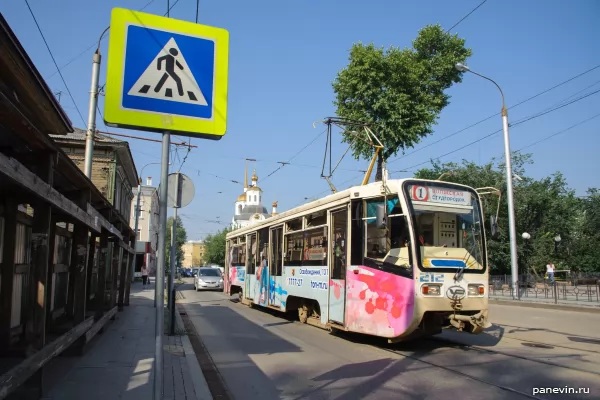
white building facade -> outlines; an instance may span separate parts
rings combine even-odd
[[[135,210],[137,199],[137,193],[141,188],[140,197],[140,205],[136,243],[136,269],[134,272],[134,277],[141,277],[141,268],[142,264],[146,265],[150,274],[154,275],[156,268],[156,254],[158,247],[158,237],[159,219],[158,221],[159,206],[158,193],[157,188],[152,186],[152,178],[148,177],[145,185],[140,184],[137,188],[133,188],[132,208],[130,226],[135,227]]]
[[[251,185],[248,187],[248,176],[246,168],[244,182],[244,192],[238,196],[234,206],[234,214],[232,220],[232,228],[235,229],[242,228],[264,220],[276,214],[277,201],[272,204],[273,208],[272,214],[268,212],[267,208],[263,206],[263,191],[258,185],[258,177],[255,170],[251,178]]]

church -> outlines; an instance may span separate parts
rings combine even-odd
[[[258,177],[255,170],[251,178],[251,185],[248,187],[248,172],[246,167],[244,181],[244,192],[238,196],[235,206],[234,215],[232,219],[232,229],[242,228],[257,223],[277,214],[277,201],[272,203],[273,208],[271,213],[262,205],[263,197],[263,190],[257,185],[258,181]]]

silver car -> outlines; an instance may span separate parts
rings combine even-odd
[[[197,274],[194,278],[194,288],[196,291],[205,290],[223,290],[223,278],[221,273],[219,269],[213,268],[200,268]]]

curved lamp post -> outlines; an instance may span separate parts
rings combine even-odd
[[[516,229],[514,205],[512,164],[510,148],[508,121],[508,115],[503,92],[499,85],[493,80],[471,70],[462,63],[457,63],[455,67],[459,72],[470,72],[493,83],[499,89],[502,99],[502,107],[501,111],[504,137],[504,145],[506,164],[507,204],[508,202],[509,232],[509,237],[511,260],[511,271],[513,287],[517,289],[513,293],[513,297],[519,299],[518,282],[518,257],[517,252]]]

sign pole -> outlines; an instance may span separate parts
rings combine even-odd
[[[158,248],[161,249],[160,256],[157,261],[156,282],[156,335],[154,389],[154,400],[161,400],[163,388],[163,346],[164,324],[164,289],[165,267],[165,255],[163,253],[166,247],[166,234],[167,208],[169,155],[170,141],[170,133],[166,131],[163,135],[161,165],[161,173],[159,199],[159,227]]]
[[[174,326],[175,318],[174,314],[175,306],[174,285],[174,270],[176,266],[177,246],[176,235],[178,226],[177,225],[177,214],[178,208],[174,208],[174,219],[172,227],[171,250],[170,269],[170,273],[168,282],[169,290],[168,297],[169,295],[169,304],[168,302],[170,319],[169,322],[169,335],[174,335]]]

